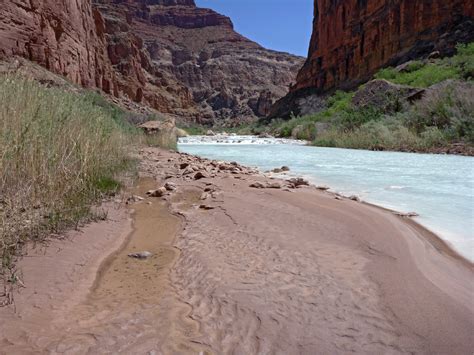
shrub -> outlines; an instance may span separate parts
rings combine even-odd
[[[472,80],[474,77],[474,42],[467,44],[460,44],[456,47],[457,49],[457,54],[453,57],[442,60],[449,65],[459,68],[462,77],[467,80]]]
[[[428,87],[448,79],[459,79],[461,75],[459,68],[443,64],[427,64],[419,67],[418,63],[415,67],[417,69],[410,71],[399,72],[393,68],[385,68],[378,72],[375,76],[378,79],[384,79],[392,82],[396,84],[407,85],[417,87]]]
[[[29,239],[37,240],[52,231],[58,231],[67,226],[75,225],[91,215],[89,207],[102,196],[117,190],[116,174],[130,167],[129,148],[139,135],[136,129],[121,119],[121,110],[103,102],[94,94],[81,94],[65,93],[59,89],[45,88],[35,82],[16,76],[2,76],[0,80],[0,171],[0,253],[2,260],[1,274],[12,267],[13,258],[20,250],[25,241]]]
[[[333,119],[334,123],[338,126],[343,130],[347,130],[351,131],[370,121],[377,121],[382,117],[382,113],[377,108],[373,107],[366,107],[364,108],[350,108],[337,114]]]
[[[436,89],[430,90],[424,99],[416,103],[407,117],[406,122],[407,126],[415,129],[418,133],[422,133],[427,128],[434,127],[445,132],[448,138],[454,140],[463,139],[474,143],[474,99],[474,85],[466,83],[453,83],[448,83]]]

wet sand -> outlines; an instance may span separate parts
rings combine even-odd
[[[48,249],[48,257],[26,258],[23,263],[27,287],[17,297],[17,314],[10,309],[0,309],[0,354],[45,352],[56,353],[211,354],[386,354],[405,353],[428,354],[471,354],[474,347],[474,267],[431,233],[415,223],[380,208],[346,199],[338,200],[333,194],[310,187],[288,189],[285,182],[255,173],[243,167],[222,169],[206,160],[155,149],[142,151],[142,178],[137,194],[144,195],[145,190],[162,186],[163,181],[173,181],[178,188],[164,199],[150,198],[134,204],[133,232],[129,234],[130,222],[122,209],[112,221],[87,227],[79,237],[86,241],[57,241]],[[147,260],[130,259],[127,254],[142,250],[149,250],[155,255]],[[281,188],[254,189],[248,186],[254,182],[281,184]],[[180,167],[183,162],[197,168],[191,173]],[[205,172],[206,177],[195,181],[194,176],[197,171]],[[53,253],[56,244],[67,253]]]

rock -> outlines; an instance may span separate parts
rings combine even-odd
[[[201,209],[206,210],[211,210],[215,209],[215,207],[207,205],[202,204],[198,207]]]
[[[190,164],[186,162],[182,163],[179,165],[179,166],[181,170],[182,170],[188,167]]]
[[[142,252],[128,254],[129,257],[139,259],[145,259],[149,258],[154,255],[150,252],[146,251],[142,251]]]
[[[330,189],[330,187],[328,186],[316,186],[317,189],[322,191],[326,191]]]
[[[441,57],[441,55],[440,51],[434,51],[430,53],[427,58],[430,60],[437,59]]]
[[[258,137],[261,138],[275,138],[272,135],[267,132],[263,132],[261,133],[260,133]]]
[[[267,188],[276,189],[281,189],[282,187],[280,183],[278,182],[275,182],[267,184],[266,188],[267,186]]]
[[[145,199],[142,197],[137,195],[133,195],[129,197],[128,196],[126,203],[129,204],[143,201]]]
[[[348,197],[348,199],[354,201],[359,202],[361,201],[359,197],[355,195],[352,195]]]
[[[160,187],[160,188],[155,190],[151,190],[147,192],[147,195],[151,197],[160,197],[164,196],[167,192],[167,189],[164,187]]]
[[[199,180],[201,179],[209,177],[204,173],[199,171],[200,172],[197,172],[194,176],[194,180]]]
[[[287,180],[293,187],[305,186],[309,186],[309,182],[304,179],[300,177],[296,178],[294,178]]]
[[[175,191],[177,187],[176,186],[174,183],[170,182],[166,182],[164,186],[167,191]]]
[[[105,24],[103,18],[97,10],[93,8],[90,0],[79,0],[71,2],[48,0],[40,1],[2,1],[0,15],[0,57],[9,58],[20,56],[37,63],[53,72],[67,77],[71,82],[91,88],[96,87],[112,94],[117,86],[114,76],[114,69],[109,60],[103,30]]]
[[[417,100],[421,99],[426,89],[416,88],[408,86],[394,84],[384,80],[372,80],[357,90],[352,100],[352,104],[356,107],[362,108],[367,107],[374,107],[385,113],[392,113],[398,111],[400,108],[400,104],[407,104]]]
[[[268,50],[235,32],[231,19],[210,9],[198,8],[193,0],[93,0],[58,1],[52,0],[24,0],[10,1],[4,0],[0,14],[0,57],[9,58],[18,55],[33,61],[53,72],[63,75],[76,84],[100,89],[137,114],[130,114],[129,121],[139,124],[155,110],[163,113],[181,117],[189,122],[213,123],[225,117],[232,121],[243,122],[265,114],[272,102],[284,94],[303,63],[304,58]],[[255,110],[250,101],[257,103]]]
[[[286,166],[282,166],[281,168],[276,168],[270,171],[274,173],[279,173],[286,172],[290,171],[290,168]]]
[[[248,186],[252,188],[262,189],[266,187],[263,183],[259,182],[255,182],[253,183],[252,183]]]
[[[175,129],[175,133],[178,138],[186,137],[190,136],[189,135],[184,129],[176,128]]]
[[[192,168],[194,167],[189,166],[187,167],[186,167],[182,173],[182,175],[188,175],[193,173],[196,171]]]
[[[215,136],[216,135],[215,132],[211,131],[213,130],[208,130],[206,133],[207,136]]]
[[[419,217],[419,214],[415,212],[409,212],[405,213],[401,212],[394,212],[395,215],[405,218],[408,218]]]

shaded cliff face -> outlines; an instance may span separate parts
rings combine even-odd
[[[65,76],[75,83],[88,87],[99,87],[109,94],[114,91],[114,77],[112,69],[109,64],[103,33],[104,25],[101,15],[93,9],[89,0],[66,1],[46,0],[0,0],[0,57],[9,57],[17,55],[38,63],[50,70]]]
[[[205,123],[231,124],[266,115],[274,101],[287,93],[290,84],[294,82],[297,72],[303,63],[303,58],[268,50],[249,40],[234,31],[232,22],[229,18],[209,9],[197,8],[192,0],[95,0],[96,7],[105,18],[109,52],[116,53],[130,33],[141,40],[150,60],[148,81],[162,97],[168,97],[168,107],[161,107],[162,111],[196,122]],[[124,64],[124,56],[112,54],[115,66]],[[148,101],[146,91],[143,100]]]
[[[297,76],[297,83],[292,87],[290,96],[273,108],[273,115],[279,115],[292,109],[297,112],[302,108],[290,106],[310,94],[322,94],[335,89],[351,89],[370,79],[373,74],[384,66],[400,64],[409,60],[426,56],[435,51],[440,51],[441,55],[452,54],[456,43],[474,41],[474,6],[472,0],[351,0],[344,1],[335,0],[315,0],[314,28],[307,61]]]
[[[370,78],[377,70],[386,65],[393,65],[428,54],[434,51],[449,53],[457,42],[465,42],[474,39],[473,28],[474,4],[469,0],[407,0],[387,1],[373,0],[357,1],[316,0],[313,35],[311,40],[308,60],[298,75],[297,82],[292,91],[309,87],[325,90],[333,88],[352,88],[357,84]]]

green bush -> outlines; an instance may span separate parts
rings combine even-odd
[[[434,127],[444,132],[447,138],[451,140],[465,140],[469,142],[474,142],[474,85],[457,83],[448,84],[435,90],[431,90],[425,98],[416,103],[410,111],[405,121],[407,126],[413,128],[419,133],[424,132],[427,128]]]
[[[443,64],[427,64],[420,67],[418,64],[415,66],[416,70],[410,71],[399,72],[394,68],[385,68],[378,72],[375,76],[378,79],[384,79],[392,82],[396,84],[407,85],[417,87],[428,87],[448,79],[459,79],[461,75],[459,68]]]
[[[377,108],[373,107],[357,108],[352,107],[348,109],[337,114],[336,115],[333,120],[334,124],[343,130],[351,131],[370,121],[377,121],[382,117],[382,113]]]
[[[52,88],[46,88],[35,82],[16,76],[1,76],[0,81],[0,173],[0,252],[2,263],[0,274],[9,268],[14,257],[26,240],[40,238],[50,232],[74,225],[91,216],[89,206],[102,197],[118,189],[116,174],[131,167],[130,149],[138,140],[139,134],[136,129],[121,118],[124,111],[112,107],[94,94],[75,94]]]
[[[456,47],[457,49],[457,53],[454,57],[450,58],[446,58],[442,61],[448,65],[459,68],[462,77],[466,80],[474,80],[474,42],[469,44],[460,44]]]

